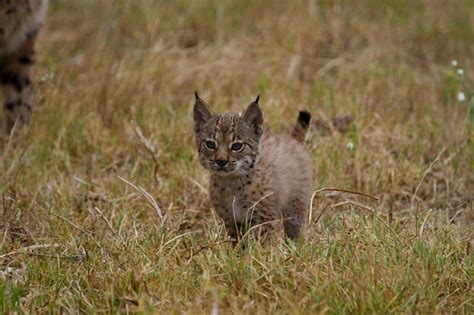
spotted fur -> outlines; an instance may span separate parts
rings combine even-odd
[[[21,127],[30,120],[32,105],[31,101],[32,79],[32,71],[35,61],[35,55],[34,46],[37,35],[44,20],[48,4],[48,0],[0,0],[0,84],[3,88],[5,98],[4,103],[5,129],[8,134],[16,123]]]
[[[196,94],[196,101],[194,106],[195,138],[201,164],[210,172],[210,180],[209,193],[211,202],[215,210],[225,223],[228,234],[235,239],[239,239],[248,232],[261,240],[271,239],[280,232],[283,225],[285,235],[293,239],[300,237],[307,220],[312,190],[312,163],[309,155],[301,143],[302,131],[293,136],[288,134],[271,134],[263,129],[263,114],[258,104],[258,99],[251,103],[242,115],[234,113],[211,114],[204,101]],[[305,112],[304,122],[309,125],[310,114]],[[301,116],[297,122],[301,130],[308,129],[301,127]]]

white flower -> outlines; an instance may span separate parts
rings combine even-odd
[[[458,70],[457,68],[457,73],[460,77],[461,76],[464,74],[464,70],[460,68]]]
[[[53,72],[50,72],[45,74],[41,77],[40,82],[42,83],[46,82],[51,81],[53,80],[55,76]]]
[[[458,61],[457,60],[453,60],[452,59],[451,64],[453,67],[457,67],[458,65]]]
[[[458,92],[457,95],[457,100],[460,102],[464,102],[466,98],[465,95],[465,93],[463,92]]]
[[[348,142],[350,143],[347,143],[346,147],[347,149],[352,151],[354,148],[354,144],[352,142]]]

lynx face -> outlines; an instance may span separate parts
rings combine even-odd
[[[201,164],[207,169],[214,173],[221,175],[245,175],[254,167],[259,151],[259,145],[261,136],[263,132],[263,115],[258,105],[258,99],[250,104],[244,114],[240,115],[235,113],[211,114],[207,108],[204,101],[196,95],[196,102],[194,106],[194,115],[196,143]]]

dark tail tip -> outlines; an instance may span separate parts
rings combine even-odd
[[[311,118],[311,114],[308,111],[304,110],[303,111],[299,111],[299,113],[297,121],[305,128],[309,126]]]
[[[297,121],[293,128],[292,132],[292,136],[297,140],[300,142],[304,142],[307,131],[308,131],[311,118],[311,114],[307,111],[305,110],[301,110],[303,111],[299,111]]]

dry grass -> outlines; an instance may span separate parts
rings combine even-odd
[[[364,1],[360,2],[312,1],[195,1],[105,0],[57,1],[52,1],[50,15],[39,44],[34,123],[17,145],[4,144],[0,159],[0,306],[1,312],[62,310],[66,312],[146,312],[324,313],[473,313],[474,258],[469,245],[473,235],[474,159],[474,6],[472,1]],[[344,192],[324,191],[314,196],[313,219],[307,242],[262,248],[255,243],[242,253],[226,242],[223,226],[209,208],[205,192],[206,176],[194,152],[191,109],[195,89],[218,110],[240,110],[260,92],[267,123],[275,130],[286,128],[295,118],[297,109],[306,108],[325,122],[337,115],[351,115],[355,120],[347,132],[321,137],[314,131],[306,144],[313,156],[316,173],[315,188],[339,187],[378,196],[378,201]],[[450,62],[456,58],[465,75],[457,75]],[[467,99],[461,103],[456,100],[457,92],[464,91]]]

